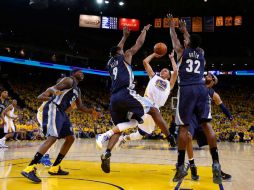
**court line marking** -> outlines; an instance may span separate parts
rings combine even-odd
[[[64,178],[60,177],[62,178],[54,177],[41,177],[39,178],[48,179],[60,179],[75,180],[85,181],[99,183],[109,185],[115,187],[120,190],[124,190],[124,188],[120,186],[106,182],[102,181],[94,180],[85,179],[81,178]],[[8,179],[24,179],[24,177],[10,177],[6,178],[0,178],[0,180],[3,179],[1,180]]]
[[[220,190],[224,190],[224,188],[222,184],[223,183],[219,184],[219,188]]]

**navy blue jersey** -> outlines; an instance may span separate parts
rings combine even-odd
[[[124,55],[119,55],[114,57],[113,57],[109,60],[107,64],[107,68],[109,71],[112,82],[111,88],[112,92],[112,93],[116,92],[120,89],[124,88],[125,86],[126,88],[128,87],[132,89],[134,89],[134,85],[135,86],[133,83],[134,79],[134,75],[130,64],[127,63],[124,58]]]
[[[0,114],[2,114],[3,110],[7,107],[8,103],[8,100],[4,100],[3,103],[0,99]]]
[[[179,70],[178,83],[180,86],[198,84],[204,84],[204,79],[203,79],[205,64],[205,60],[203,52],[198,48],[194,49],[190,48],[187,48],[183,50],[182,61],[179,63],[178,64]]]
[[[71,88],[63,90],[61,95],[56,95],[58,96],[54,97],[52,101],[56,104],[58,108],[59,108],[63,111],[65,111],[70,107],[74,107],[79,95],[80,91],[80,90],[77,86],[76,82],[73,79],[73,86]]]
[[[208,88],[208,92],[211,99],[213,99],[213,96],[215,92],[213,88]]]

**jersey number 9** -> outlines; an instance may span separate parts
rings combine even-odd
[[[116,66],[113,70],[114,80],[116,80],[118,72],[118,68]]]

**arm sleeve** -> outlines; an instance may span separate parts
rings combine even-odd
[[[219,106],[224,114],[228,117],[229,120],[233,120],[233,117],[230,112],[225,106],[222,102]]]

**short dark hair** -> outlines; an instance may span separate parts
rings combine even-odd
[[[79,68],[73,68],[70,72],[70,76],[74,75],[76,72],[81,71],[83,70]]]
[[[113,46],[112,48],[111,46],[110,52],[110,56],[113,57],[117,55],[117,51],[121,50],[122,49],[118,46]]]
[[[201,37],[197,34],[192,34],[190,37],[190,42],[189,46],[192,48],[196,48],[200,46],[202,42],[202,41]]]

